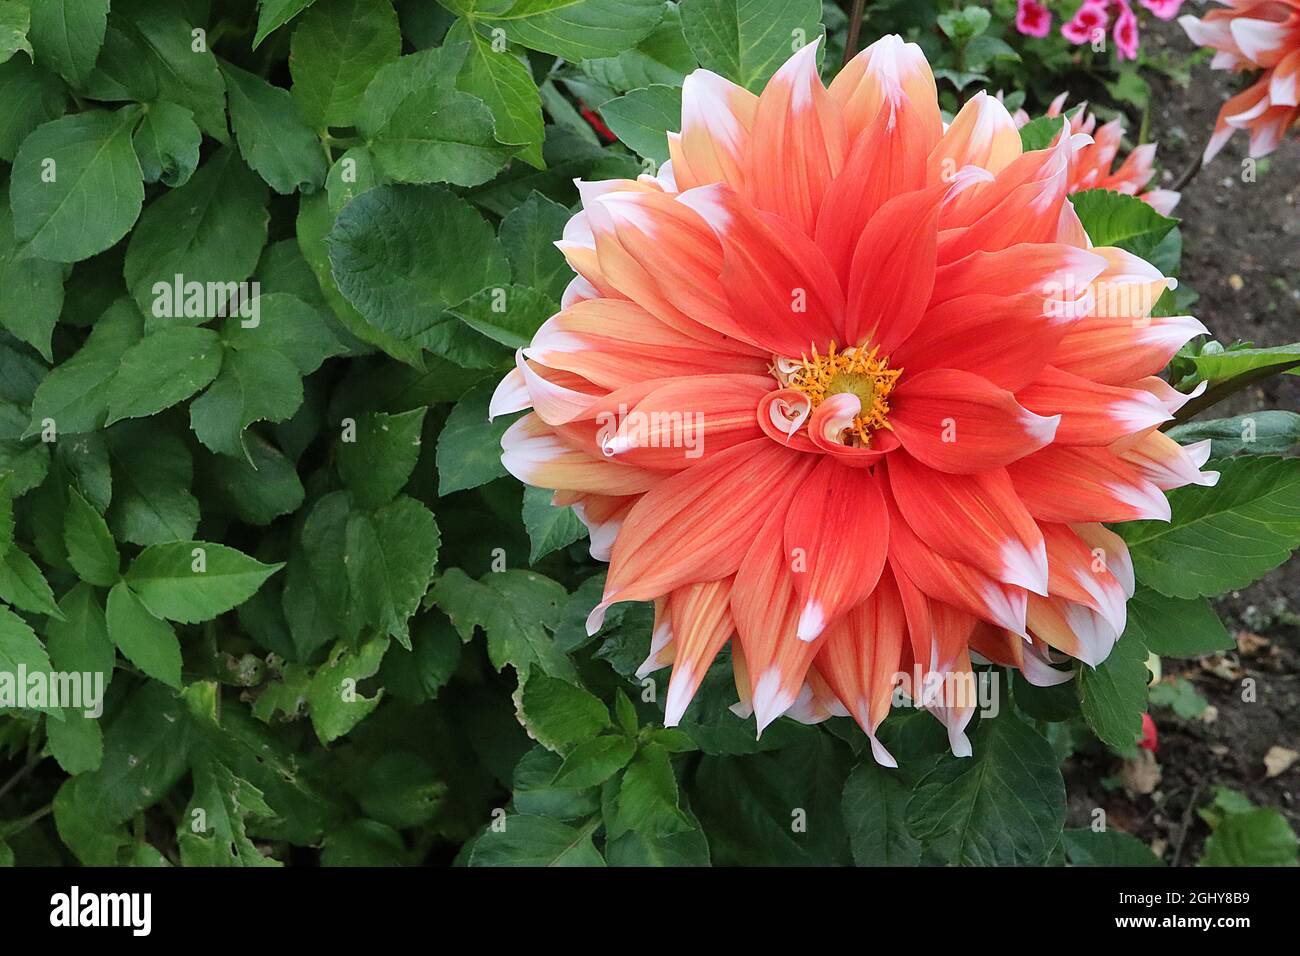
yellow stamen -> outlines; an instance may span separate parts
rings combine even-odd
[[[862,447],[869,446],[873,429],[892,428],[887,419],[889,405],[887,399],[903,369],[889,369],[888,358],[878,358],[878,348],[852,348],[839,353],[832,341],[826,355],[821,355],[813,345],[812,354],[782,363],[790,371],[773,370],[785,386],[799,391],[808,396],[813,409],[833,394],[854,394],[861,403],[861,410],[843,436],[846,443]]]

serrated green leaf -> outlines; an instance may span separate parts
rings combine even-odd
[[[1207,866],[1297,866],[1298,839],[1284,816],[1272,807],[1228,814],[1214,829],[1213,833],[1207,838],[1201,864]]]
[[[1169,231],[1175,227],[1177,220],[1166,217],[1155,211],[1150,205],[1135,197],[1106,190],[1094,189],[1072,194],[1071,201],[1094,246],[1116,246],[1148,259]]]
[[[573,275],[562,253],[554,246],[570,217],[569,209],[534,192],[503,217],[500,229],[500,241],[509,260],[514,284],[529,286],[558,302]]]
[[[118,581],[120,558],[113,538],[103,517],[75,488],[70,488],[68,508],[65,514],[64,537],[70,563],[84,582],[103,587],[111,587]]]
[[[20,609],[31,613],[48,615],[57,619],[62,617],[49,585],[40,569],[22,549],[12,545],[0,555],[0,599]]]
[[[1150,521],[1129,522],[1115,527],[1128,543],[1138,580],[1165,595],[1184,598],[1216,595],[1247,584],[1283,562],[1300,543],[1300,460],[1263,457],[1231,458],[1211,466],[1221,474],[1215,487],[1188,486],[1169,493],[1173,517],[1170,523]]]
[[[48,363],[52,361],[52,334],[64,302],[64,265],[24,255],[24,250],[14,240],[13,219],[7,203],[0,203],[0,324],[17,338],[35,348]]]
[[[340,291],[371,325],[400,341],[440,351],[451,344],[461,325],[445,311],[482,288],[508,282],[508,266],[492,229],[468,203],[439,187],[381,186],[358,197],[343,208],[328,238],[329,259]]]
[[[388,0],[318,0],[299,21],[293,32],[289,64],[293,80],[292,93],[305,120],[315,128],[353,125],[365,88],[381,67],[400,56],[401,40],[397,17]]]
[[[551,677],[539,671],[530,671],[521,688],[519,707],[520,719],[533,738],[552,751],[564,754],[572,751],[574,747],[609,728],[611,724],[609,711],[599,699],[584,689],[566,681]]]
[[[313,0],[259,0],[258,22],[256,34],[253,41],[253,49],[257,48],[268,35],[289,22],[315,1]]]
[[[193,468],[190,454],[184,443],[174,435],[152,429],[145,422],[138,428],[116,427],[110,434],[110,452],[115,493],[107,515],[110,528],[116,540],[144,546],[163,542],[190,539],[198,528],[199,504],[190,491]]]
[[[375,413],[363,415],[355,424],[355,431],[350,440],[341,440],[337,446],[336,462],[341,478],[360,508],[378,508],[390,502],[406,483],[414,469],[420,453],[423,426],[426,409],[421,408],[394,415]]]
[[[589,57],[613,56],[634,45],[651,31],[663,18],[664,6],[657,0],[517,0],[504,10],[476,11],[476,19],[490,27],[503,29],[509,41],[573,61]]]
[[[792,43],[798,38],[804,43],[813,42],[821,32],[821,5],[815,0],[699,0],[680,6],[682,26],[686,39],[702,67],[720,74],[754,92],[760,91],[775,72],[792,55]]]
[[[278,193],[290,194],[296,191],[313,192],[323,184],[326,172],[324,155],[316,135],[300,116],[293,98],[287,90],[274,86],[260,77],[227,63],[221,63],[228,94],[232,128],[245,161]]]
[[[1260,455],[1282,455],[1300,445],[1300,414],[1278,410],[1265,410],[1222,419],[1187,422],[1170,429],[1165,434],[1184,445],[1208,439],[1212,441],[1211,454],[1213,458],[1223,458],[1244,452]]]
[[[626,766],[636,752],[636,743],[627,737],[615,736],[599,736],[580,742],[570,750],[551,784],[557,788],[580,790],[599,785]]]
[[[409,650],[408,621],[418,608],[432,580],[440,539],[438,525],[432,513],[415,499],[402,496],[371,513],[353,513],[348,519],[345,532],[347,569],[351,599],[363,621],[398,639]]]
[[[136,594],[122,581],[110,590],[107,601],[106,618],[109,636],[125,658],[146,674],[173,688],[180,689],[182,660],[180,644],[172,627],[147,609]]]
[[[618,138],[641,156],[661,165],[669,159],[666,131],[676,131],[681,125],[681,88],[664,85],[654,85],[641,89],[633,90],[602,105],[600,109],[601,116]]]
[[[186,327],[169,327],[150,334],[124,352],[116,373],[108,388],[108,424],[131,418],[147,417],[190,397],[216,379],[223,363],[223,351],[218,334],[209,329]]]
[[[1161,656],[1192,657],[1224,651],[1235,647],[1235,642],[1210,604],[1203,598],[1181,599],[1167,597],[1150,588],[1139,586],[1127,605],[1128,622],[1125,634],[1136,636],[1150,652]]]
[[[37,128],[21,143],[9,180],[16,239],[29,246],[32,254],[55,262],[75,262],[99,253],[118,242],[138,219],[143,201],[142,173],[131,140],[138,112],[128,108],[114,113],[94,110],[54,120]]]
[[[483,484],[508,473],[501,462],[500,439],[510,424],[510,418],[498,417],[493,423],[487,420],[488,407],[495,385],[491,383],[484,383],[470,390],[453,409],[439,436],[436,457],[439,475],[439,494],[443,496]]]
[[[267,239],[267,188],[243,163],[233,148],[225,147],[212,156],[186,184],[158,198],[145,211],[127,246],[123,277],[152,330],[178,324],[196,325],[218,316],[239,291],[236,285],[251,276]]]
[[[922,778],[906,804],[908,829],[926,848],[946,862],[962,865],[1043,865],[1060,838],[1064,821],[1065,791],[1055,755],[1049,743],[1025,723],[1006,711],[996,718],[982,720],[973,738],[973,757],[945,759]]]
[[[227,455],[248,458],[249,454],[244,443],[244,432],[252,423],[261,421],[280,422],[292,416],[303,401],[302,381],[298,369],[290,359],[277,350],[264,348],[227,349],[221,362],[220,372],[206,391],[190,405],[190,419],[195,435],[212,451]]]
[[[1143,843],[1134,836],[1118,830],[1095,831],[1089,828],[1065,829],[1062,836],[1065,853],[1072,866],[1121,866],[1154,867],[1163,865],[1162,861]]]
[[[534,564],[547,554],[566,547],[586,536],[588,530],[570,507],[555,507],[551,505],[552,491],[528,486],[525,490],[522,518],[531,542],[530,563]]]
[[[576,676],[571,661],[555,645],[552,635],[567,595],[561,585],[540,575],[525,571],[488,572],[480,581],[473,580],[458,568],[451,568],[435,582],[432,593],[433,601],[452,621],[464,641],[472,639],[476,627],[481,627],[487,635],[489,657],[498,671],[509,663],[522,676],[536,666],[549,676],[572,681]]]
[[[499,828],[490,828],[475,841],[469,860],[470,866],[581,867],[604,866],[605,862],[591,840],[593,827],[578,828],[544,817],[515,814],[502,818]]]
[[[150,611],[160,617],[181,623],[196,623],[210,619],[235,607],[250,597],[268,577],[284,566],[264,564],[228,546],[203,541],[179,541],[148,546],[133,560],[123,579]]]
[[[13,161],[22,142],[35,128],[48,121],[58,118],[64,111],[67,95],[63,82],[53,73],[33,64],[24,57],[18,57],[0,65],[0,101],[5,102],[5,109],[0,112],[0,158],[8,162]]]
[[[520,157],[534,167],[541,168],[543,163],[541,150],[544,134],[540,94],[525,60],[508,51],[495,51],[489,41],[472,29],[466,20],[456,20],[443,42],[447,45],[468,44],[469,48],[457,78],[457,88],[483,101],[492,113],[495,139],[502,144],[520,147]]]
[[[93,69],[104,39],[110,0],[38,0],[32,5],[29,38],[37,61],[52,68],[75,86],[83,82]]]
[[[1088,724],[1102,741],[1116,750],[1128,751],[1141,736],[1141,718],[1147,707],[1147,687],[1150,675],[1146,665],[1148,651],[1138,635],[1126,629],[1126,635],[1114,646],[1106,660],[1095,668],[1081,665],[1076,678],[1078,685],[1082,713]]]
[[[909,784],[899,775],[872,762],[860,764],[849,776],[844,785],[842,810],[852,849],[855,864],[859,866],[915,866],[921,862],[921,844],[909,832],[906,821],[907,804],[910,793]]]
[[[160,182],[174,189],[187,183],[197,168],[202,135],[190,109],[162,100],[151,104],[133,138],[133,143],[145,182]]]
[[[326,662],[314,675],[308,691],[308,701],[312,723],[319,740],[327,744],[349,732],[378,706],[383,696],[382,687],[371,698],[363,695],[356,685],[377,672],[390,642],[386,635],[375,635],[355,650],[349,649],[341,642],[335,646]]]

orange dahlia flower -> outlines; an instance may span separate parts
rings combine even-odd
[[[1249,156],[1262,157],[1277,148],[1286,132],[1300,120],[1300,0],[1220,0],[1228,9],[1214,9],[1201,18],[1185,15],[1178,20],[1194,43],[1217,50],[1210,66],[1235,72],[1262,71],[1255,83],[1228,100],[1219,111],[1213,135],[1203,155],[1206,163],[1218,153],[1236,129],[1250,130]]]
[[[903,675],[965,680],[974,655],[1017,668],[1037,684],[1069,678],[1050,664],[1064,655],[1097,665],[1122,632],[1134,578],[1123,541],[1099,522],[1169,518],[1164,489],[1218,477],[1200,472],[1209,443],[1184,449],[1156,430],[1186,398],[1154,375],[1185,341],[1205,330],[1194,318],[1149,316],[1155,298],[1172,283],[1146,262],[1116,248],[1092,248],[1066,196],[1070,153],[1088,138],[1063,135],[1051,149],[1023,154],[1014,120],[995,98],[979,93],[944,130],[932,75],[919,47],[888,36],[858,55],[826,89],[817,73],[815,44],[795,53],[758,97],[703,69],[685,82],[681,133],[668,135],[672,159],[655,178],[579,184],[583,205],[558,244],[579,276],[494,394],[493,415],[531,408],[503,436],[504,463],[523,482],[555,490],[556,506],[572,506],[590,530],[592,554],[611,563],[602,600],[587,623],[593,634],[616,601],[655,601],[656,624],[645,672],[672,665],[664,723],[677,724],[717,654],[729,640],[741,715],[755,714],[759,731],[782,713],[807,721],[848,713],[870,737],[878,761],[894,763],[875,735]],[[946,724],[954,753],[965,754],[973,700],[915,693]]]
[[[1093,141],[1074,150],[1069,176],[1068,194],[1091,189],[1104,189],[1135,196],[1150,205],[1163,215],[1170,215],[1180,199],[1180,193],[1171,190],[1154,189],[1143,191],[1155,174],[1154,162],[1157,144],[1147,143],[1136,146],[1117,168],[1111,169],[1121,145],[1124,132],[1123,119],[1117,118],[1098,127],[1097,118],[1082,104],[1069,113],[1071,132],[1087,134]],[[1062,93],[1052,101],[1045,115],[1053,118],[1061,116],[1069,93]],[[1023,126],[1029,119],[1022,109],[1015,114],[1017,126]]]

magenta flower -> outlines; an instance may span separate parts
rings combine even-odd
[[[1047,36],[1050,30],[1052,17],[1050,12],[1045,5],[1037,0],[1019,0],[1015,24],[1017,29],[1022,34],[1041,38]]]
[[[1069,41],[1076,44],[1090,43],[1097,35],[1103,35],[1109,24],[1109,18],[1104,0],[1086,0],[1071,20],[1062,26],[1061,33]]]
[[[1150,11],[1158,18],[1164,20],[1171,20],[1176,17],[1184,0],[1140,0],[1143,7]]]
[[[1121,0],[1121,9],[1115,21],[1112,37],[1115,43],[1119,59],[1136,60],[1139,43],[1138,24],[1136,16],[1126,0]]]

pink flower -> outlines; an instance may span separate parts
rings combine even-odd
[[[1062,35],[1071,42],[1077,44],[1090,43],[1099,33],[1103,35],[1109,23],[1109,18],[1104,0],[1087,0],[1075,14],[1072,20],[1062,26],[1061,31]]]
[[[1016,20],[1016,28],[1022,34],[1041,38],[1047,36],[1050,30],[1051,22],[1051,14],[1044,4],[1033,0],[1018,0],[1018,6]]]
[[[1172,20],[1178,13],[1182,5],[1183,0],[1140,0],[1141,4],[1158,18],[1164,20]]]
[[[1136,60],[1139,42],[1137,17],[1128,5],[1127,0],[1123,0],[1122,7],[1115,22],[1112,36],[1120,59]]]

